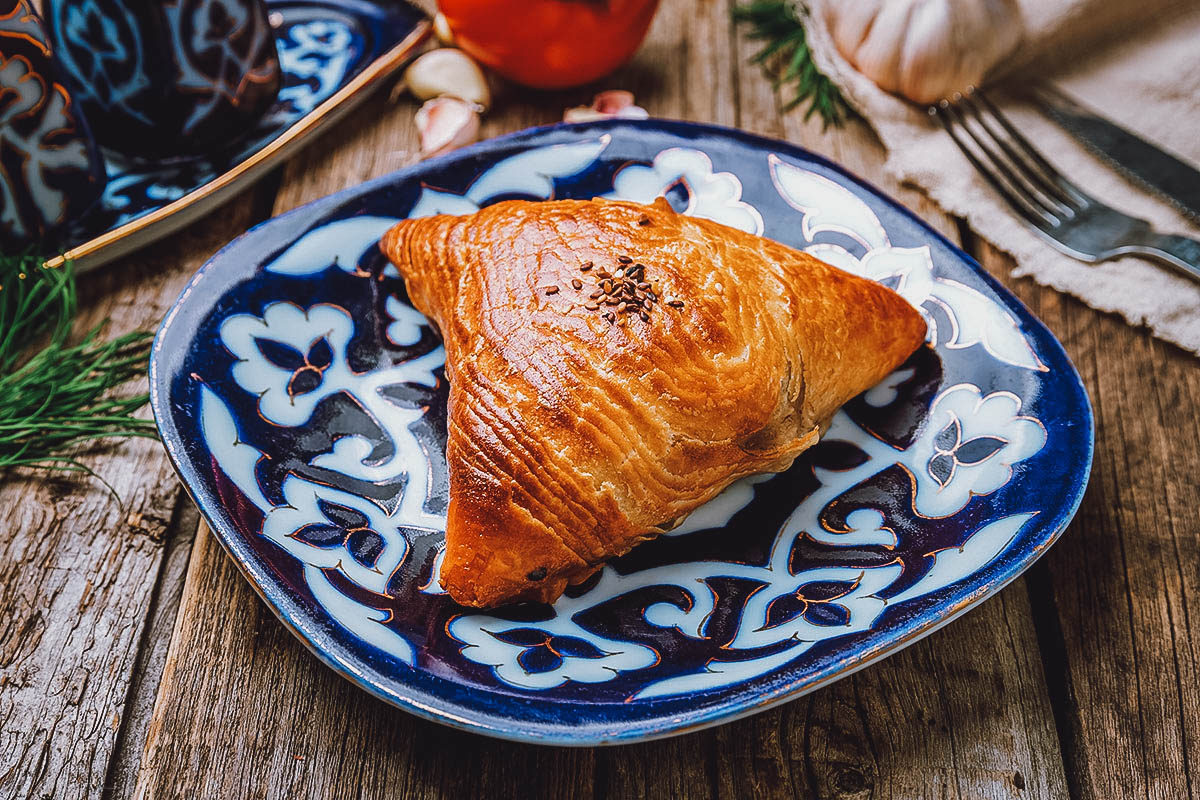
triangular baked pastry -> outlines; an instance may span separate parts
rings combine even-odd
[[[768,239],[674,212],[664,200],[648,207],[623,201],[500,202],[468,216],[437,216],[402,221],[387,233],[380,246],[403,274],[411,302],[438,326],[445,342],[449,388],[448,445],[450,492],[442,582],[456,602],[486,607],[517,599],[550,601],[605,562],[673,526],[732,482],[749,474],[786,469],[811,444],[838,407],[884,378],[924,341],[926,326],[917,311],[891,290]]]

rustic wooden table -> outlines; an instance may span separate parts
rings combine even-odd
[[[568,750],[496,742],[427,723],[380,702],[323,667],[275,620],[199,520],[156,442],[130,440],[87,460],[125,499],[121,507],[98,482],[50,480],[39,474],[7,474],[0,491],[0,796],[14,798],[469,797],[1180,798],[1200,795],[1200,642],[1189,626],[1200,614],[1200,447],[1200,372],[1193,357],[1048,289],[1009,278],[1011,263],[918,195],[887,180],[880,146],[861,123],[830,133],[781,108],[781,99],[747,58],[755,48],[730,29],[730,0],[668,0],[635,62],[600,86],[628,88],[657,116],[715,122],[797,142],[832,158],[891,192],[975,256],[1039,315],[1065,344],[1090,392],[1098,423],[1093,478],[1078,516],[1061,541],[1020,580],[961,620],[875,666],[771,712],[680,738],[608,749]],[[115,330],[154,328],[191,273],[224,242],[264,218],[401,166],[416,147],[412,102],[376,96],[273,178],[173,239],[84,280],[87,320],[113,317]],[[564,107],[590,99],[592,87],[564,94],[503,90],[485,124],[486,136],[557,120]]]

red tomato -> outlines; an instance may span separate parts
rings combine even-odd
[[[479,61],[510,79],[534,88],[563,88],[587,83],[610,73],[629,59],[641,44],[660,0],[440,0],[439,6],[453,33],[458,46]]]

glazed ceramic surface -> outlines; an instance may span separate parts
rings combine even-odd
[[[275,103],[281,83],[281,70],[264,0],[46,0],[47,17],[54,44],[54,56],[67,74],[97,141],[117,151],[155,158],[227,150],[229,140],[239,136]]]
[[[263,224],[219,252],[190,283],[158,333],[152,368],[153,403],[163,439],[183,479],[215,532],[268,604],[322,660],[363,688],[421,716],[500,737],[578,745],[647,739],[729,719],[809,691],[908,644],[998,590],[1028,566],[1063,531],[1083,493],[1091,457],[1093,420],[1079,378],[1051,334],[967,256],[877,191],[822,159],[785,144],[717,128],[662,121],[541,128],[487,142],[326,198]],[[444,351],[430,324],[406,302],[402,281],[377,250],[378,237],[399,217],[467,212],[503,198],[616,197],[646,202],[662,193],[680,211],[774,238],[892,287],[926,315],[930,346],[838,413],[821,441],[786,472],[739,481],[669,534],[640,546],[555,603],[482,611],[460,608],[444,594],[437,580],[447,502]]]
[[[10,252],[18,251],[33,242],[56,236],[64,224],[85,212],[98,197],[104,185],[104,164],[85,122],[80,117],[75,99],[62,81],[40,20],[28,0],[0,0],[0,246]]]
[[[363,99],[374,86],[398,70],[416,48],[429,26],[423,13],[403,0],[373,3],[362,0],[267,0],[266,4],[282,75],[282,84],[275,103],[248,131],[233,140],[224,151],[197,158],[154,162],[107,152],[107,182],[98,204],[72,227],[66,257],[75,261],[77,269],[85,270],[162,237],[235,195]],[[58,25],[70,28],[69,9],[86,18],[90,4],[60,3]],[[102,59],[108,51],[96,51],[95,58]]]

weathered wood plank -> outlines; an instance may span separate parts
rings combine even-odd
[[[1047,667],[1061,671],[1056,694],[1078,798],[1185,798],[1199,795],[1200,701],[1197,688],[1197,644],[1191,619],[1200,619],[1200,551],[1196,546],[1200,517],[1195,500],[1200,487],[1200,456],[1193,443],[1200,439],[1200,376],[1194,357],[1110,315],[1095,313],[1078,301],[1008,277],[1010,262],[1004,255],[986,249],[983,262],[1059,335],[1079,370],[1091,396],[1097,422],[1095,462],[1090,485],[1074,525],[1032,575],[1056,613],[1065,642],[1060,662]]]
[[[137,796],[153,797],[169,791],[211,796],[236,791],[258,796],[339,795],[366,797],[479,795],[573,797],[593,797],[594,754],[590,751],[564,751],[495,742],[428,724],[383,704],[343,682],[313,659],[272,617],[208,534],[198,539],[139,774]],[[411,162],[418,145],[409,119],[415,106],[405,99],[393,104],[379,100],[350,118],[328,140],[330,145],[304,154],[288,165],[276,202],[277,213]],[[518,89],[497,81],[496,107],[484,123],[487,136],[560,119],[564,107],[588,101],[594,89],[622,84],[620,80],[568,92],[546,93],[536,105],[518,100]],[[692,767],[683,775],[673,767],[675,785],[708,784],[707,769],[694,744],[703,740],[691,737],[663,745]],[[677,40],[680,25],[698,25],[677,2],[656,23],[650,41]],[[687,110],[676,91],[648,85],[639,99],[666,106],[669,114],[683,116]],[[712,115],[719,104],[732,109],[732,98],[709,94],[697,113]],[[632,65],[628,75],[658,76],[657,66]],[[650,48],[655,60],[665,49]],[[665,48],[678,59],[678,46]]]
[[[123,506],[96,480],[51,478],[39,473],[6,474],[0,489],[0,609],[0,765],[0,796],[18,798],[62,798],[98,796],[107,772],[145,624],[147,609],[162,564],[164,537],[180,490],[160,444],[149,440],[123,441],[83,459],[123,497]],[[123,264],[114,264],[83,282],[80,326],[111,316],[113,334],[139,328],[154,328],[189,276],[219,244],[253,221],[253,197],[245,197],[209,220]]]
[[[999,596],[945,629],[861,673],[778,710],[719,730],[719,790],[724,797],[797,795],[826,798],[999,797],[1062,798],[1067,788],[1028,598],[1021,580]],[[738,88],[741,127],[792,141],[829,157],[892,194],[953,241],[958,239],[957,224],[919,193],[896,183],[883,172],[883,153],[876,139],[861,122],[826,132],[815,119],[805,124],[800,112],[771,116],[778,100],[745,59],[751,48],[742,42]]]
[[[184,587],[184,580],[200,518],[198,510],[189,499],[181,495],[172,521],[168,530],[157,587],[148,608],[148,618],[122,717],[121,727],[110,763],[103,794],[110,798],[124,798],[132,795],[138,770]]]
[[[206,532],[198,538],[139,776],[138,794],[286,796],[430,797],[499,795],[569,797],[1062,797],[1064,778],[1027,596],[1020,583],[960,622],[863,673],[780,709],[709,731],[646,745],[588,751],[564,751],[507,744],[444,729],[392,709],[340,680],[316,661],[273,619]],[[802,141],[884,185],[879,148],[861,128],[826,136],[793,114],[781,119],[776,98],[754,68],[740,67],[751,48],[731,36],[726,20],[730,2],[667,2],[636,62],[611,79],[581,90],[539,94],[534,102],[502,82],[484,132],[489,135],[558,119],[564,106],[587,101],[593,89],[626,86],[656,115],[714,121]],[[325,147],[292,162],[275,206],[279,211],[393,168],[409,160],[417,146],[407,118],[413,107],[403,101],[356,114]],[[956,226],[910,192],[900,194],[951,236]]]
[[[184,598],[143,760],[136,796],[143,799],[170,796],[286,798],[307,797],[348,797],[365,798],[466,796],[579,798],[592,796],[592,759],[589,751],[540,748],[488,740],[417,719],[374,698],[332,673],[307,652],[257,597],[206,528],[202,527],[194,550]]]
[[[272,797],[323,796],[387,797],[471,794],[485,790],[497,796],[519,796],[535,771],[545,776],[547,797],[590,797],[593,769],[591,752],[541,749],[484,740],[418,720],[366,695],[322,666],[274,619],[206,530],[198,537],[140,768],[136,796],[153,798],[170,794]],[[379,154],[400,153],[404,159],[417,148],[414,129],[407,121],[415,107],[406,99],[393,104],[380,96],[349,118],[322,149],[313,151],[288,165],[275,205],[279,211],[396,168]],[[450,758],[468,752],[471,758]]]

